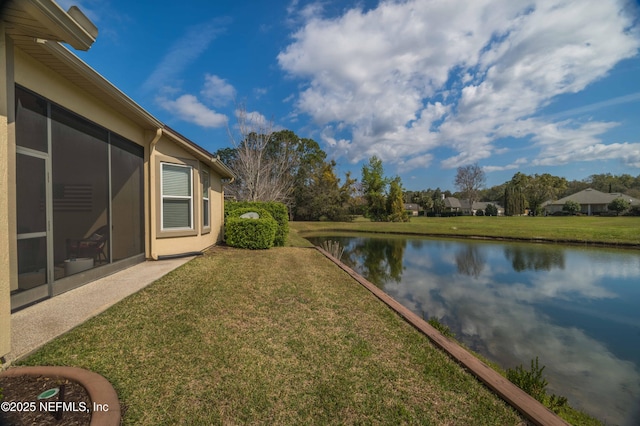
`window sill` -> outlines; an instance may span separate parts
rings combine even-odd
[[[175,230],[162,230],[157,234],[157,238],[166,238],[185,237],[198,236],[198,231],[191,229],[177,229]]]

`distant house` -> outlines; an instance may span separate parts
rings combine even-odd
[[[474,202],[473,205],[473,214],[474,214],[479,210],[485,211],[488,205],[492,204],[493,205],[497,208],[497,215],[500,216],[504,216],[504,209],[498,202],[492,201],[490,202]]]
[[[640,200],[625,194],[619,193],[604,193],[591,188],[588,188],[584,190],[555,201],[551,201],[544,204],[545,214],[553,214],[561,211],[567,201],[575,201],[581,205],[581,213],[588,215],[597,215],[608,212],[608,206],[615,198],[622,198],[630,202],[631,206],[640,206]]]
[[[484,211],[490,203],[496,206],[498,210],[498,216],[504,216],[504,209],[499,203],[495,202],[474,202],[472,207],[469,206],[469,200],[460,200],[454,197],[447,197],[444,199],[445,211],[450,213],[459,212],[465,215],[475,215],[477,211],[481,210]]]
[[[417,216],[419,215],[419,211],[420,209],[418,204],[412,203],[405,203],[404,206],[405,211],[410,212],[408,213],[412,216]]]
[[[462,206],[460,200],[454,197],[445,197],[444,200],[445,212],[453,213],[462,212]]]

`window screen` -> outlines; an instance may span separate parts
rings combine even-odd
[[[193,203],[192,196],[192,168],[187,166],[162,163],[162,229],[192,229]]]

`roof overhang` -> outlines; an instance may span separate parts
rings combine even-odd
[[[67,13],[51,0],[14,0],[4,9],[2,18],[7,24],[7,32],[12,39],[15,46],[47,67],[70,81],[111,108],[124,114],[137,124],[145,129],[155,131],[160,128],[165,135],[212,168],[223,178],[234,179],[235,175],[220,159],[180,134],[166,126],[60,43],[65,42],[77,49],[87,50],[95,40],[97,29],[76,6],[72,6]]]
[[[134,121],[145,128],[152,130],[162,127],[163,124],[60,43],[67,43],[76,49],[87,50],[95,40],[98,32],[97,27],[74,5],[66,12],[53,0],[13,0],[4,8],[2,19],[6,22],[7,32],[15,46],[53,71],[67,79],[77,86],[107,105],[116,110],[124,113]]]
[[[35,38],[67,43],[77,50],[88,50],[95,41],[98,33],[97,28],[75,5],[66,13],[58,4],[51,0],[13,0],[6,5],[3,11],[3,19],[7,24],[7,31],[11,36],[18,35],[25,35]]]
[[[34,44],[37,46],[30,45],[30,49],[39,51],[36,57],[48,67],[71,81],[76,85],[116,110],[122,112],[139,124],[148,129],[156,129],[163,126],[161,122],[114,85],[65,47],[55,42],[46,41]]]
[[[231,169],[223,163],[219,158],[172,129],[164,125],[163,130],[163,134],[170,138],[173,141],[180,145],[197,158],[209,166],[219,174],[222,178],[229,179],[235,179],[235,175]]]

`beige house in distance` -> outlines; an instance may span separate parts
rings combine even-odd
[[[454,197],[445,197],[444,200],[445,211],[452,212],[459,212],[464,215],[475,215],[478,210],[485,211],[487,207],[490,203],[495,206],[498,212],[498,216],[504,216],[504,208],[497,202],[484,202],[474,201],[472,207],[469,206],[469,200],[460,200]]]
[[[0,25],[0,358],[10,352],[10,312],[59,294],[142,261],[202,251],[220,241],[223,231],[224,184],[233,179],[233,173],[213,155],[160,122],[60,43],[66,43],[76,50],[88,50],[97,37],[98,30],[75,6],[65,12],[54,0],[15,0],[2,7]]]
[[[606,193],[590,188],[586,189],[555,201],[551,201],[544,204],[546,214],[553,214],[562,211],[564,206],[567,201],[573,201],[579,203],[581,207],[581,213],[590,216],[609,212],[608,206],[615,198],[622,198],[629,202],[631,206],[640,206],[640,200],[625,194],[619,193]]]

